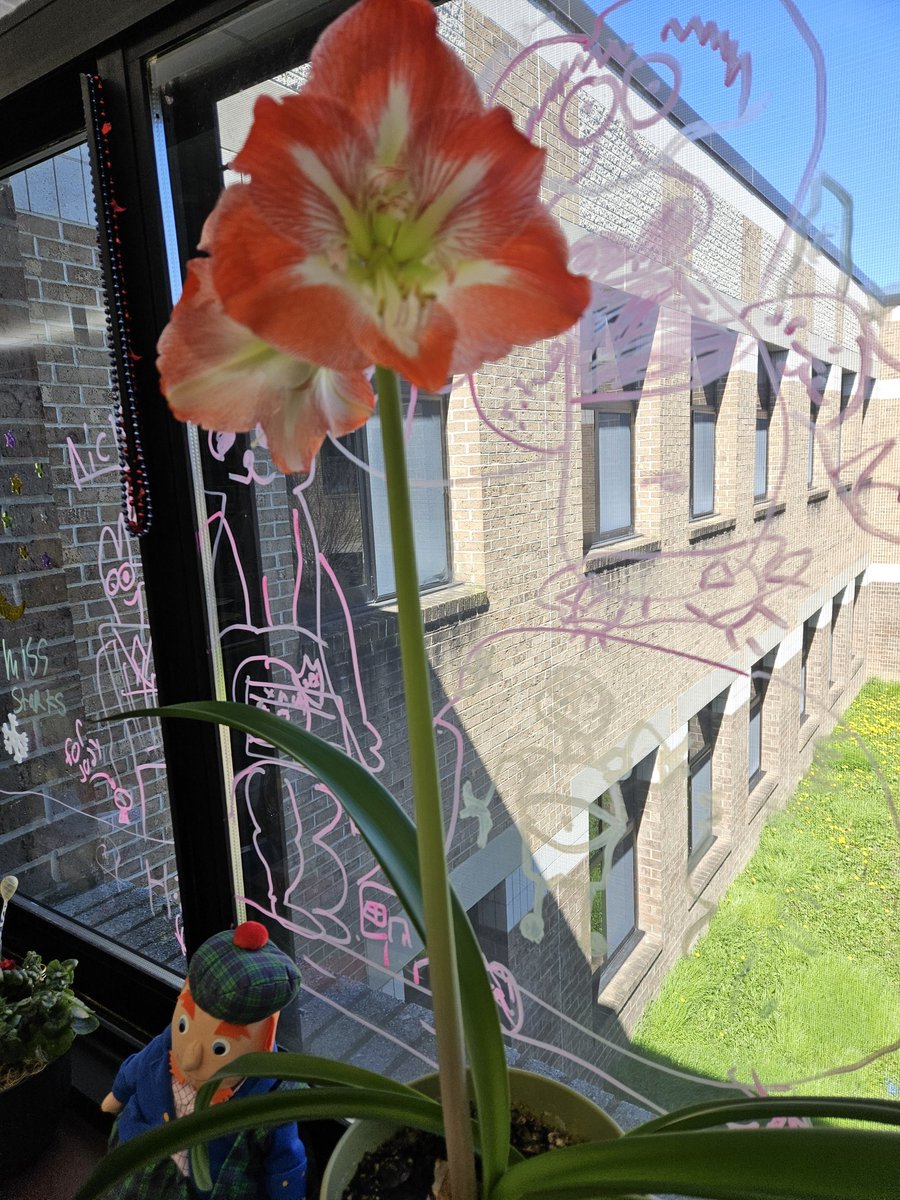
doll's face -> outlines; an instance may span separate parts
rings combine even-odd
[[[209,1014],[198,1006],[188,992],[183,992],[177,1002],[171,1024],[173,1067],[196,1091],[215,1072],[246,1053],[272,1050],[274,1023],[272,1016],[248,1025],[233,1025]],[[236,1076],[223,1081],[223,1086],[233,1086],[240,1078]]]

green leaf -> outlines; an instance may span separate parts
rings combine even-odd
[[[263,1052],[244,1055],[216,1073],[198,1090],[195,1111],[200,1112],[208,1107],[223,1079],[236,1076],[244,1078],[268,1078],[312,1084],[338,1084],[350,1087],[380,1091],[417,1098],[423,1094],[408,1086],[392,1080],[380,1074],[334,1060],[311,1055],[280,1051],[275,1055]],[[206,1143],[193,1147],[191,1154],[192,1174],[200,1191],[210,1191],[212,1187]]]
[[[406,1084],[400,1083],[378,1073],[332,1059],[294,1052],[278,1051],[275,1056],[269,1052],[248,1053],[233,1061],[215,1073],[197,1093],[196,1111],[206,1108],[220,1085],[222,1079],[234,1077],[249,1078],[270,1078],[312,1084],[340,1084],[348,1087],[365,1088],[394,1092],[402,1096],[419,1098],[423,1093]]]
[[[234,1099],[167,1123],[121,1145],[103,1159],[91,1177],[76,1194],[74,1200],[94,1200],[133,1171],[162,1160],[173,1152],[195,1146],[235,1132],[266,1125],[278,1125],[297,1120],[348,1116],[392,1120],[440,1134],[443,1128],[440,1105],[413,1091],[408,1097],[387,1090],[336,1087],[272,1092],[243,1099]]]
[[[105,720],[146,716],[188,718],[224,725],[263,740],[313,772],[337,797],[361,833],[423,941],[425,932],[415,826],[388,790],[360,764],[333,745],[279,717],[252,706],[224,701],[186,703],[108,715]],[[482,1155],[485,1180],[500,1178],[509,1154],[509,1091],[503,1040],[497,1009],[480,947],[464,909],[451,887],[461,999],[469,1065],[482,1137]]]
[[[565,1147],[512,1166],[493,1193],[493,1200],[588,1200],[637,1193],[675,1193],[715,1200],[859,1200],[895,1200],[900,1172],[900,1136],[892,1133],[837,1129],[765,1129],[648,1134],[634,1133],[613,1141]]]
[[[641,1125],[625,1137],[663,1132],[695,1130],[732,1122],[743,1122],[777,1117],[834,1118],[895,1125],[900,1125],[900,1102],[854,1097],[770,1097],[760,1098],[732,1099],[702,1103],[671,1112]]]

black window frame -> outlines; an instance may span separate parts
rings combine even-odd
[[[139,541],[148,616],[154,648],[158,700],[161,705],[214,698],[215,682],[206,643],[207,615],[202,564],[198,552],[188,436],[160,399],[153,347],[169,316],[170,306],[161,218],[146,182],[156,171],[144,66],[149,57],[206,31],[248,6],[244,0],[209,0],[174,12],[170,0],[137,0],[125,6],[103,6],[87,15],[78,0],[27,0],[0,32],[0,51],[11,68],[0,81],[0,123],[4,130],[0,178],[47,159],[86,135],[81,73],[96,72],[102,80],[114,162],[121,248],[128,283],[132,329],[139,332],[133,371],[141,399],[141,435],[147,459],[152,462],[153,530]],[[18,894],[12,899],[3,948],[17,956],[36,946],[45,958],[78,958],[76,989],[101,1014],[102,1026],[90,1039],[77,1039],[74,1049],[76,1086],[92,1096],[98,1074],[143,1044],[168,1023],[181,978],[51,910]],[[179,766],[169,773],[169,796],[187,956],[214,933],[233,924],[237,916],[228,872],[220,868],[229,853],[227,824],[223,819],[224,776],[218,730],[204,723],[168,721],[161,726],[165,761]],[[342,0],[327,0],[297,18],[310,42],[347,4]]]

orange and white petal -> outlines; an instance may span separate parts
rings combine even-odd
[[[176,418],[211,430],[237,432],[252,430],[259,422],[265,429],[276,465],[283,471],[307,470],[328,431],[340,436],[364,424],[374,409],[374,394],[363,372],[337,373],[282,353],[225,314],[212,283],[211,260],[193,260],[189,265],[184,292],[159,342],[159,365],[163,391]]]
[[[392,336],[390,330],[384,332],[372,325],[364,339],[364,349],[374,362],[400,372],[409,382],[427,390],[434,391],[447,384],[457,331],[454,319],[440,303],[434,302],[428,308],[424,319],[414,333]]]
[[[240,185],[222,193],[215,217],[204,232],[204,245],[210,248],[214,285],[229,316],[287,354],[338,370],[363,370],[372,364],[359,345],[369,320],[357,297],[346,285],[341,273],[319,257],[304,263],[301,249],[266,222],[254,202],[248,185]]]
[[[485,256],[519,232],[539,208],[540,186],[546,151],[530,142],[515,126],[508,110],[496,107],[485,114],[461,114],[444,111],[423,119],[417,126],[410,143],[409,177],[418,201],[419,225],[432,228],[443,252],[464,258]]]
[[[320,36],[312,55],[311,89],[339,98],[375,142],[381,162],[389,161],[391,148],[401,145],[408,129],[418,116],[445,107],[459,113],[484,107],[473,77],[455,53],[438,37],[436,12],[428,0],[362,0],[333,22]]]
[[[327,369],[316,369],[302,387],[284,392],[278,405],[269,411],[261,421],[271,456],[277,468],[284,473],[308,472],[326,435],[342,436],[361,426],[371,416],[374,409],[374,397],[370,383],[364,375],[334,372]]]
[[[367,167],[373,156],[372,143],[350,113],[340,102],[339,92],[327,98],[307,89],[279,100],[264,95],[256,101],[253,124],[244,146],[233,161],[234,170],[250,176],[253,199],[262,217],[277,229],[280,235],[301,244],[305,253],[321,252],[346,239],[358,219],[357,210],[364,196]]]
[[[183,292],[159,341],[157,366],[161,377],[161,389],[177,419],[195,422],[210,429],[239,432],[252,429],[258,421],[260,408],[264,402],[259,392],[258,379],[252,384],[247,381],[252,364],[259,356],[260,344],[253,334],[226,316],[212,286],[210,261],[191,260]]]
[[[457,283],[442,300],[457,325],[458,336],[451,364],[452,373],[467,373],[478,369],[485,363],[503,357],[513,346],[526,345],[561,334],[572,326],[590,302],[590,280],[570,273],[567,267],[568,254],[566,241],[557,223],[543,210],[513,239],[492,256],[493,281],[487,264],[474,264],[459,271]]]

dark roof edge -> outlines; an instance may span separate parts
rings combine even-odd
[[[849,276],[868,294],[884,306],[900,303],[900,293],[888,294],[868,276],[851,263],[846,262],[844,253],[787,199],[778,191],[720,135],[712,133],[690,139],[714,158],[731,174],[754,193],[793,229]],[[632,58],[637,57],[637,65],[628,69],[636,91],[657,110],[668,102],[672,90],[663,78],[646,65],[606,22],[597,32],[598,16],[583,0],[530,0],[573,32],[593,36],[597,31],[596,42],[609,58],[609,65],[621,77]],[[667,119],[679,130],[704,119],[681,98],[677,98]]]

